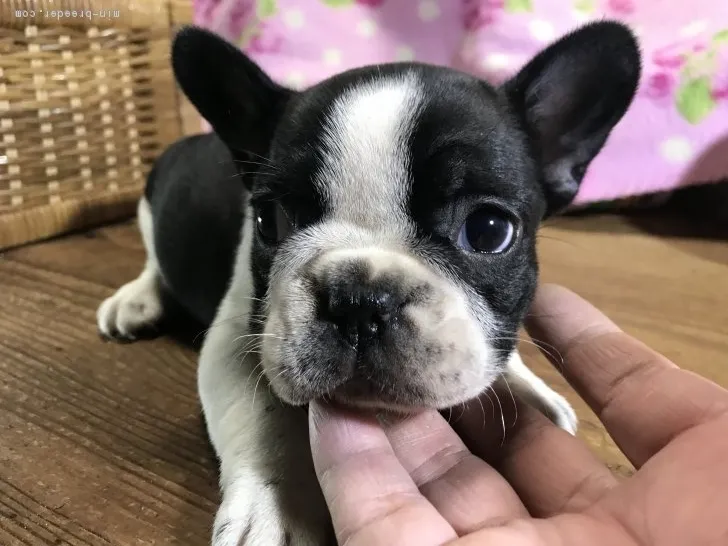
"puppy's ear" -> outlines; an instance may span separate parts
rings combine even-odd
[[[183,92],[236,156],[265,155],[284,106],[294,92],[275,83],[252,61],[236,47],[215,34],[193,26],[188,26],[179,31],[174,40],[172,48],[172,64],[175,76]]]
[[[529,135],[542,162],[548,216],[567,206],[574,198],[589,164],[603,146],[612,129],[624,115],[632,101],[638,85],[641,71],[640,53],[636,39],[628,28],[616,22],[597,22],[586,26],[564,37],[541,52],[513,78],[504,84],[503,89]]]

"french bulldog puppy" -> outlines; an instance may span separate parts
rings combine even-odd
[[[514,393],[540,409],[560,427],[575,433],[576,415],[568,403],[525,367],[515,347],[537,283],[536,233],[542,220],[564,209],[573,199],[588,167],[632,102],[640,77],[640,53],[632,32],[617,22],[596,22],[573,32],[544,50],[500,88],[450,68],[413,63],[384,64],[347,71],[300,92],[280,86],[234,46],[201,29],[187,27],[176,36],[171,57],[179,86],[215,130],[174,143],[155,163],[138,208],[138,219],[148,258],[141,274],[100,305],[97,326],[107,337],[130,338],[161,320],[163,290],[209,328],[199,359],[199,392],[210,437],[220,461],[222,497],[212,536],[213,546],[319,546],[332,542],[329,516],[314,474],[309,450],[306,405],[322,397],[348,406],[402,412],[455,407],[484,393],[498,381],[507,380]]]

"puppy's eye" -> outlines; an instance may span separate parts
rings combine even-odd
[[[257,210],[256,225],[259,234],[264,241],[270,244],[274,244],[279,242],[289,235],[292,229],[292,225],[280,204],[273,202],[263,204]]]
[[[516,232],[515,223],[510,214],[499,208],[492,206],[488,206],[478,209],[467,218],[458,235],[457,246],[467,251],[486,253],[501,253],[508,249],[514,241]]]

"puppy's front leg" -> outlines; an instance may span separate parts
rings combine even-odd
[[[564,397],[557,393],[527,367],[518,352],[514,351],[508,363],[505,374],[505,379],[515,395],[520,396],[523,400],[536,408],[543,413],[558,426],[572,434],[576,434],[578,423],[577,416],[571,405]]]
[[[306,410],[285,405],[272,395],[254,352],[245,353],[246,346],[255,346],[254,338],[240,334],[246,331],[245,325],[229,320],[219,320],[209,332],[201,353],[198,377],[199,391],[211,440],[220,460],[222,501],[215,519],[212,546],[323,546],[333,543],[328,512],[315,476],[310,453]]]

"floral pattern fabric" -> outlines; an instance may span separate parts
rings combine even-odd
[[[662,0],[194,0],[195,22],[238,44],[277,81],[299,89],[341,71],[366,64],[412,60],[450,66],[479,76],[497,84],[515,73],[524,63],[545,45],[586,22],[605,18],[618,19],[630,25],[640,39],[644,59],[643,78],[634,104],[612,134],[602,153],[591,165],[576,201],[582,204],[661,192],[692,184],[728,179],[728,2],[724,0],[692,0],[685,2]]]

